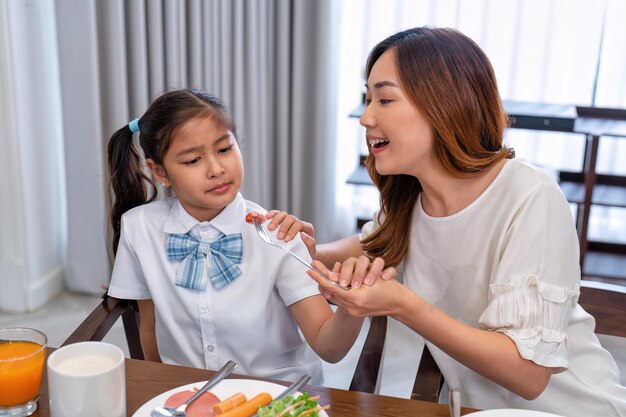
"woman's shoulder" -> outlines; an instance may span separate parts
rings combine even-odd
[[[567,200],[554,175],[547,170],[536,166],[527,161],[519,159],[513,159],[506,164],[509,166],[499,187],[500,191],[492,196],[502,204],[510,203],[509,209],[516,210],[522,207],[529,207],[535,204],[546,204],[551,207],[569,211]]]
[[[556,175],[546,169],[537,166],[525,160],[516,158],[511,160],[507,163],[508,169],[503,173],[505,177],[503,183],[504,187],[515,191],[519,193],[526,189],[528,193],[540,191],[551,190],[561,192],[559,185],[558,186]]]

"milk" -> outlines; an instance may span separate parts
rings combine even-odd
[[[108,371],[114,368],[118,361],[107,356],[95,354],[84,354],[79,356],[68,358],[58,363],[55,367],[58,372],[63,374],[79,376],[86,376],[93,375]]]
[[[117,346],[103,342],[79,342],[66,345],[52,352],[47,360],[48,382],[48,394],[51,417],[126,417],[126,396],[124,352]]]

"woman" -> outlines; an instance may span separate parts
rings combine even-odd
[[[512,151],[502,144],[507,119],[500,100],[493,69],[483,51],[467,37],[452,29],[415,28],[392,35],[371,50],[366,69],[367,106],[361,118],[370,152],[366,162],[370,175],[381,194],[381,209],[374,222],[365,227],[362,235],[317,247],[316,266],[326,271],[325,266],[345,259],[338,281],[343,284],[365,281],[349,292],[338,290],[310,271],[326,297],[356,316],[390,315],[424,337],[451,390],[460,392],[462,405],[477,408],[520,408],[540,410],[567,416],[626,416],[626,389],[619,385],[619,372],[611,355],[601,347],[594,333],[594,319],[577,304],[580,277],[578,242],[568,203],[552,178],[525,162],[513,159]],[[385,266],[399,267],[404,286],[395,280],[378,279],[384,261]]]

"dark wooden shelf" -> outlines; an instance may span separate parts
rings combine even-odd
[[[597,205],[626,208],[626,188],[618,186],[602,185],[595,185],[592,196],[592,204]]]
[[[569,132],[574,132],[575,122],[577,116],[576,107],[571,105],[560,105],[540,103],[532,103],[508,101],[503,102],[505,110],[509,116],[511,128],[552,131]]]
[[[559,184],[567,200],[571,203],[581,204],[584,203],[585,191],[584,184],[573,182],[563,181],[559,183]]]
[[[591,204],[595,205],[619,207],[626,208],[626,176],[621,176],[605,174],[596,174],[595,182],[591,198]],[[568,200],[573,203],[584,204],[585,198],[584,174],[581,172],[560,171],[559,174],[559,183]]]
[[[626,188],[621,186],[616,186],[598,184],[594,186],[591,205],[626,208]],[[584,184],[564,181],[560,182],[560,186],[569,202],[579,204],[584,204],[585,189]]]
[[[622,285],[626,285],[626,253],[619,254],[615,253],[608,253],[592,251],[590,249],[587,253],[582,273],[585,278],[598,281]]]

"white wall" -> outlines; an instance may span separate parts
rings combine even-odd
[[[62,147],[62,129],[56,35],[53,0],[9,0],[0,2],[0,155],[0,264],[0,309],[17,312],[37,309],[62,290],[66,223]]]

